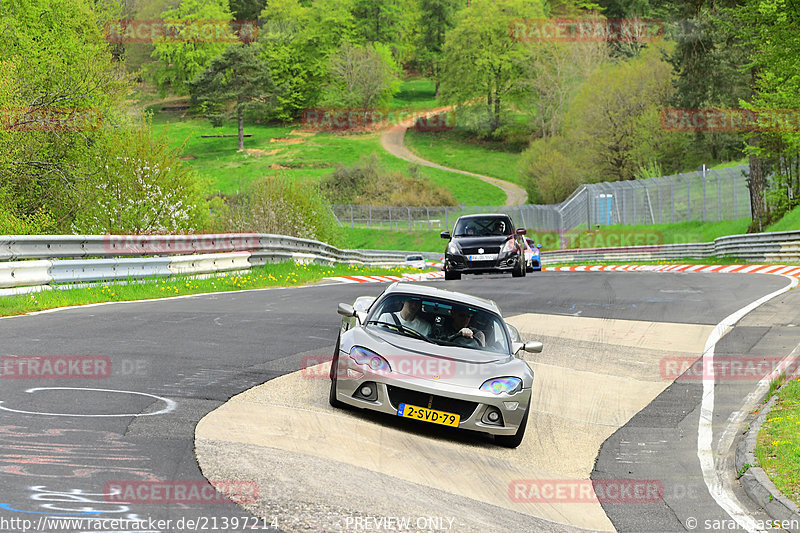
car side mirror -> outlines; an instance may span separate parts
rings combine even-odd
[[[523,350],[530,353],[541,353],[543,349],[543,343],[538,341],[527,341],[523,346]]]
[[[449,240],[451,239],[451,235],[449,231],[444,231],[440,233],[440,237],[443,239],[447,239]]]
[[[527,232],[525,228],[520,228],[516,230],[516,234],[521,235],[525,235]]]
[[[540,244],[536,244],[536,247],[540,249],[542,248],[542,245]]]
[[[540,353],[543,349],[543,343],[536,341],[529,341],[525,343],[519,342],[512,342],[512,349],[514,354],[517,354],[521,350],[531,353]]]
[[[356,316],[356,312],[353,306],[348,304],[343,303],[339,303],[338,306],[337,313],[345,317],[352,317]]]

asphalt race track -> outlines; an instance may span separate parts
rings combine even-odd
[[[362,295],[379,295],[385,283],[335,284],[176,298],[167,300],[90,306],[0,320],[2,375],[0,382],[0,521],[1,531],[242,531],[254,525],[271,531],[683,531],[717,526],[720,531],[737,530],[729,509],[742,510],[755,522],[768,520],[742,494],[730,474],[732,444],[744,423],[739,416],[758,379],[675,380],[665,362],[698,360],[716,325],[749,304],[790,284],[788,278],[768,275],[599,272],[541,272],[519,279],[489,276],[432,284],[495,299],[524,337],[545,342],[543,354],[525,354],[536,375],[533,409],[524,443],[516,450],[499,449],[482,436],[455,434],[327,406],[327,382],[303,367],[309,359],[331,354],[339,325],[336,305]],[[800,345],[799,291],[788,291],[750,312],[715,346],[716,357],[786,357]],[[554,482],[575,486],[590,479],[604,487],[618,487],[625,480],[659,486],[658,497],[643,501],[627,499],[534,498],[530,489]],[[23,373],[17,360],[28,357],[90,358],[95,364],[77,379],[51,379]],[[223,498],[184,503],[151,490],[157,486],[206,487],[204,473],[219,487],[236,487],[251,496],[241,507]],[[151,491],[114,496],[112,487],[146,487]],[[701,407],[707,407],[709,388],[714,399],[706,430]],[[710,463],[702,461],[706,435],[715,454]],[[144,530],[111,519],[145,520]],[[402,518],[411,519],[411,527],[399,529]]]

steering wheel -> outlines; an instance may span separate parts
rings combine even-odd
[[[465,337],[459,332],[457,332],[446,339],[450,342],[457,342],[460,344],[467,345],[474,344],[478,345],[480,344],[474,336],[471,338]]]

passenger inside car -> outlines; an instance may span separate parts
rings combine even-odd
[[[378,321],[393,324],[405,326],[427,336],[431,330],[431,324],[426,320],[418,316],[422,305],[420,298],[406,298],[404,299],[395,299],[391,302],[387,302],[384,306],[383,312],[379,316]],[[398,304],[403,304],[399,308]]]

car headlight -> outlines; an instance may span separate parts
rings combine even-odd
[[[522,379],[515,377],[501,377],[488,380],[481,385],[480,390],[498,395],[504,392],[512,394],[521,389],[522,385]]]
[[[460,254],[460,249],[455,243],[451,242],[448,245],[448,253],[461,255]]]
[[[510,237],[505,243],[501,251],[504,253],[510,253],[516,251],[516,243],[514,239]]]
[[[360,365],[367,365],[373,372],[392,372],[391,368],[388,362],[384,358],[372,351],[359,346],[352,347],[350,354],[350,358]]]

